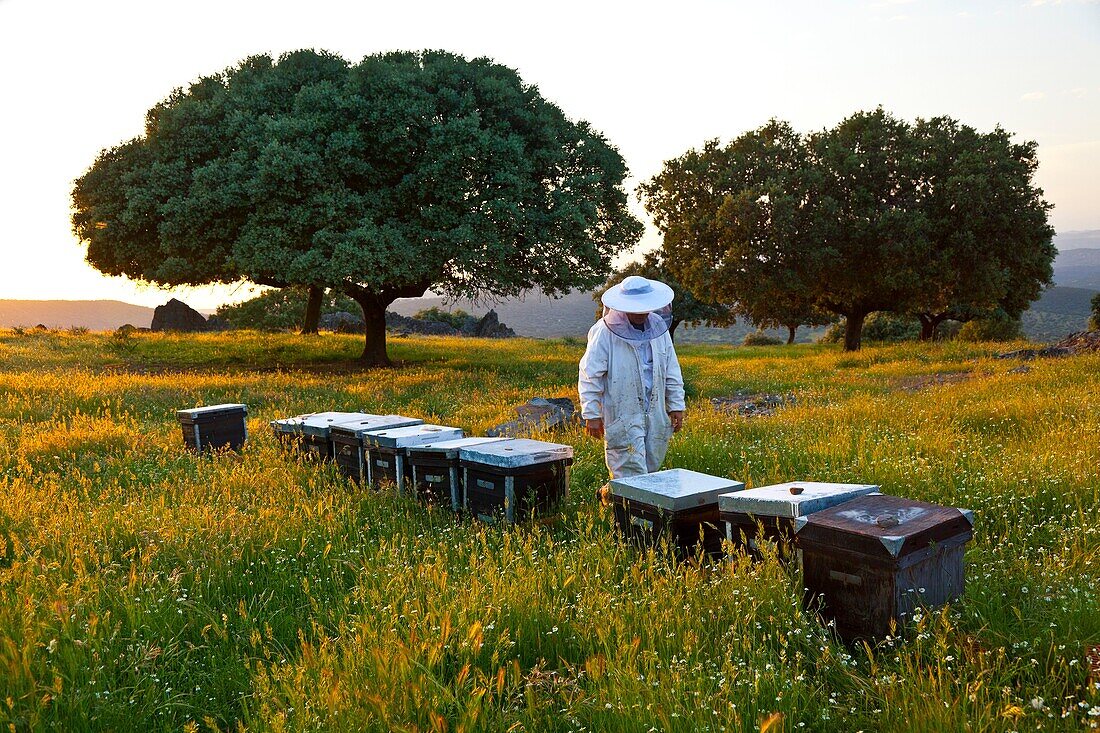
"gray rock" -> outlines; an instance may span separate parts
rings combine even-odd
[[[493,437],[517,437],[529,434],[538,429],[547,429],[567,424],[573,420],[576,411],[573,402],[568,398],[543,398],[537,397],[516,408],[518,419],[497,425],[487,430],[486,435]]]
[[[363,333],[365,328],[363,319],[353,313],[340,311],[342,312],[325,313],[321,315],[318,322],[320,329],[341,333]]]
[[[1037,358],[1059,358],[1073,355],[1074,351],[1069,348],[1061,346],[1050,346],[1041,348],[1031,348],[1021,349],[996,355],[995,358],[1000,359],[1019,359],[1027,361]]]
[[[178,299],[173,298],[163,305],[155,309],[152,321],[151,331],[202,332],[209,330],[206,318],[198,312]]]
[[[408,317],[387,310],[386,317],[386,323],[387,329],[401,333],[411,333],[427,335],[459,335],[459,331],[448,324],[436,321],[429,321]]]
[[[1008,371],[1009,374],[1026,374],[1031,371],[1031,367],[1025,364],[1022,364]]]
[[[491,310],[474,326],[472,335],[477,337],[490,338],[508,338],[515,337],[515,332],[504,324],[500,323],[499,318],[495,310]]]

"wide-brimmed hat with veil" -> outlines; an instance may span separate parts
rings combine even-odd
[[[660,310],[672,303],[674,296],[672,288],[661,282],[638,276],[630,276],[604,292],[601,298],[603,305],[610,309],[626,313],[647,313]]]

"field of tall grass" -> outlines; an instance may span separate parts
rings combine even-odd
[[[362,343],[352,336],[91,334],[0,331],[0,728],[8,730],[785,731],[1076,730],[1100,725],[1100,671],[1090,671],[1089,652],[1100,644],[1100,355],[1034,362],[1026,374],[991,356],[1004,346],[949,344],[870,347],[851,355],[830,346],[738,348],[695,346],[680,349],[690,397],[686,429],[675,438],[665,467],[685,467],[761,485],[794,478],[878,483],[889,493],[974,509],[977,527],[966,557],[967,590],[960,602],[917,619],[904,637],[872,647],[846,647],[802,607],[798,571],[774,558],[676,564],[667,551],[643,552],[621,543],[592,494],[606,479],[601,446],[574,427],[551,437],[576,447],[571,501],[556,522],[507,530],[464,521],[386,493],[361,490],[332,471],[281,452],[266,426],[270,419],[326,409],[403,413],[481,433],[532,396],[575,396],[576,364],[584,346],[576,341],[392,339],[396,369],[360,372],[350,366]],[[184,451],[175,408],[237,401],[250,405],[250,441],[241,453],[199,457]],[[747,418],[715,410],[708,399],[741,391],[794,393],[795,402],[772,415]],[[931,376],[966,371],[937,385]]]

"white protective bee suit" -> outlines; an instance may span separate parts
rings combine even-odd
[[[658,312],[650,312],[643,328],[639,329],[628,320],[627,313],[646,312],[642,309],[623,312],[608,307],[603,317],[589,330],[587,349],[580,362],[578,386],[583,420],[603,418],[606,462],[613,479],[658,471],[666,454],[673,430],[669,413],[686,409],[682,372],[668,331],[670,310],[666,304]],[[622,286],[645,287],[631,282],[645,278],[627,278]]]

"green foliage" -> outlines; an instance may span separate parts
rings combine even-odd
[[[282,288],[268,290],[253,298],[239,303],[220,306],[215,314],[225,319],[233,328],[272,331],[297,329],[303,322],[308,295],[304,288]],[[344,312],[356,312],[359,305],[342,293],[328,291],[323,298],[321,313]]]
[[[421,320],[439,322],[447,324],[456,329],[461,329],[472,316],[463,309],[458,309],[451,311],[445,311],[436,306],[427,309],[423,309],[415,313],[412,317]]]
[[[743,339],[742,344],[745,346],[769,346],[783,344],[782,340],[767,334],[762,331],[749,332]]]
[[[733,308],[728,305],[715,303],[703,298],[699,298],[690,290],[681,285],[666,265],[660,252],[654,251],[646,254],[643,260],[630,262],[611,275],[601,287],[592,294],[597,304],[597,313],[603,312],[600,298],[603,292],[630,276],[639,276],[663,282],[672,288],[674,295],[672,306],[672,333],[682,323],[715,327],[724,327],[734,324],[735,318]]]
[[[989,317],[974,319],[963,324],[956,337],[961,341],[976,342],[998,342],[1011,341],[1023,338],[1020,321],[1018,318],[1014,318],[1004,311],[999,310]]]
[[[472,60],[440,51],[376,54],[353,65],[332,53],[299,50],[279,57],[257,56],[177,91],[148,112],[143,136],[103,152],[73,189],[73,230],[87,246],[87,260],[103,272],[169,285],[246,280],[272,286],[318,286],[344,290],[362,306],[368,334],[364,360],[385,361],[384,310],[395,298],[420,296],[428,288],[454,296],[508,296],[536,288],[551,295],[602,283],[614,256],[633,245],[641,235],[642,224],[629,213],[623,183],[628,171],[620,153],[586,123],[572,121],[513,70],[482,58]]]
[[[1046,204],[1032,180],[1036,165],[1035,143],[1015,144],[1001,128],[983,135],[946,117],[908,124],[881,110],[853,114],[832,129],[799,136],[787,123],[773,121],[722,146],[716,140],[665,163],[663,171],[641,187],[645,205],[664,235],[664,252],[671,271],[688,287],[723,302],[734,303],[755,322],[774,324],[819,309],[847,317],[846,350],[859,348],[863,318],[874,311],[921,312],[977,306],[1005,308],[1017,314],[1050,278],[1054,251]]]
[[[1096,293],[1091,300],[1092,314],[1090,318],[1089,329],[1100,330],[1100,293]]]
[[[1028,374],[1012,374],[995,346],[967,344],[870,346],[855,356],[827,347],[677,348],[694,392],[684,430],[674,437],[666,464],[763,485],[806,476],[880,484],[887,493],[975,510],[974,540],[966,548],[966,594],[948,608],[911,619],[905,637],[870,649],[843,645],[802,606],[801,574],[768,549],[765,559],[674,564],[665,549],[645,552],[618,541],[610,515],[589,499],[606,478],[601,445],[573,426],[550,438],[574,447],[571,500],[553,523],[500,529],[420,506],[405,496],[361,490],[331,469],[281,451],[267,425],[271,419],[321,409],[394,412],[459,426],[479,435],[533,395],[575,396],[576,365],[585,344],[515,339],[485,347],[456,337],[395,341],[404,369],[350,371],[326,360],[353,358],[359,339],[242,332],[197,335],[133,333],[128,356],[112,351],[106,334],[44,333],[29,339],[0,334],[0,730],[415,730],[521,731],[755,731],[775,712],[789,731],[1086,730],[1100,701],[1089,682],[1084,653],[1100,639],[1099,446],[1087,437],[1100,434],[1100,354],[1034,362]],[[237,401],[249,404],[250,441],[239,455],[196,456],[183,451],[175,408]],[[797,401],[772,416],[748,419],[714,411],[708,399],[742,391],[796,393]],[[908,390],[914,379],[970,371],[967,383]]]

